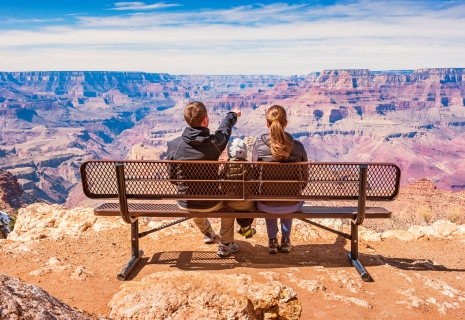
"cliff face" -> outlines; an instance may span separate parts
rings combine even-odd
[[[465,96],[464,69],[450,69],[422,69],[410,71],[326,70],[302,76],[241,76],[175,75],[134,72],[36,72],[0,73],[0,168],[7,169],[18,176],[19,184],[35,196],[51,202],[64,203],[79,181],[79,165],[87,159],[116,158],[156,158],[163,155],[167,141],[180,134],[185,125],[182,110],[189,101],[202,100],[209,108],[211,129],[215,129],[226,111],[239,106],[243,112],[234,132],[236,136],[257,136],[265,130],[264,113],[271,104],[281,104],[288,110],[289,120],[288,130],[304,144],[311,158],[315,160],[366,161],[393,161],[403,166],[403,183],[428,176],[441,188],[458,191],[465,187],[463,160],[465,147],[461,139],[465,126]]]
[[[11,213],[15,210],[21,208],[22,204],[21,196],[23,195],[23,191],[19,185],[17,177],[13,175],[7,171],[0,170],[0,210],[5,211]]]

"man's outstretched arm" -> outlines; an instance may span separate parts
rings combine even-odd
[[[241,112],[239,108],[235,108],[227,114],[216,131],[214,135],[215,139],[214,143],[222,152],[226,146],[232,133],[232,129],[237,122],[237,118],[241,116]]]

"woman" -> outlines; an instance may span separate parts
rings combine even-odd
[[[267,110],[266,115],[266,124],[269,129],[269,133],[263,135],[255,141],[253,152],[253,161],[282,162],[304,162],[308,161],[306,152],[302,144],[298,141],[294,140],[292,136],[284,130],[288,123],[285,109],[278,105],[274,105]],[[303,205],[303,201],[259,201],[257,204],[257,209],[262,212],[273,213],[290,213],[300,211]],[[278,233],[277,219],[269,218],[271,219],[265,219],[269,241],[268,250],[269,254],[274,254],[278,252],[277,231]],[[282,235],[280,249],[282,253],[289,253],[291,249],[290,237],[293,219],[281,219],[281,225]]]

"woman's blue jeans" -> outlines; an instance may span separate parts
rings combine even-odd
[[[268,206],[261,203],[257,201],[257,209],[262,212],[266,212],[271,214],[275,213],[291,213],[295,212],[300,211],[304,203],[303,201],[302,201],[295,205],[282,207]],[[278,228],[277,223],[277,219],[270,218],[266,218],[265,220],[267,228],[268,238],[271,239],[277,238]],[[292,218],[286,219],[281,218],[280,221],[281,222],[282,238],[290,238],[293,220]]]

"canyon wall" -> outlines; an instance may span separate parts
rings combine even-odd
[[[176,75],[135,72],[36,72],[0,73],[0,167],[17,176],[19,184],[30,194],[50,202],[75,204],[82,195],[79,188],[79,164],[88,159],[129,158],[136,159],[163,158],[167,141],[179,136],[185,125],[182,110],[189,101],[200,100],[206,104],[210,115],[210,128],[214,131],[226,112],[240,106],[243,116],[239,119],[233,134],[239,137],[256,136],[266,131],[264,116],[267,108],[274,104],[283,105],[288,110],[289,120],[288,131],[304,144],[310,159],[317,161],[373,161],[397,163],[403,170],[403,185],[427,176],[442,189],[456,191],[465,190],[465,138],[465,94],[464,69],[452,68],[448,69],[421,69],[412,71],[326,70],[305,75],[287,77],[267,75],[243,76]]]

